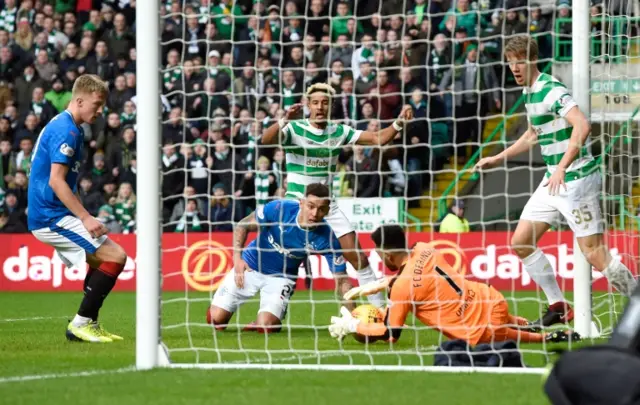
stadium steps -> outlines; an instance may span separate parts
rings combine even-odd
[[[420,201],[420,208],[413,208],[409,209],[409,213],[413,216],[418,218],[423,226],[422,231],[428,231],[424,228],[432,229],[439,219],[438,202],[443,193],[455,179],[459,172],[463,170],[464,164],[458,164],[452,161],[445,165],[442,170],[438,171],[434,177],[433,182],[432,189],[424,192],[423,197]],[[502,120],[502,116],[497,116],[487,120],[483,132],[483,140],[486,140],[491,134],[500,124]],[[465,189],[473,174],[469,171],[461,176],[456,188],[450,194],[450,203],[454,196],[458,195],[457,191]],[[507,119],[506,126],[508,131],[512,125],[518,125],[518,116]],[[486,147],[483,155],[487,156],[495,153],[494,147]],[[410,229],[416,227],[411,225]],[[497,135],[496,139],[500,139]]]

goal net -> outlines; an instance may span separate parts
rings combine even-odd
[[[311,146],[297,145],[305,159],[291,162],[290,149],[262,144],[261,135],[295,103],[306,103],[304,92],[313,83],[329,83],[337,92],[331,103],[331,120],[362,131],[378,131],[391,125],[403,105],[412,105],[414,118],[389,145],[366,147],[348,145],[329,154],[333,197],[358,233],[358,239],[376,275],[390,274],[375,251],[370,235],[381,223],[405,224],[410,242],[432,242],[455,268],[470,280],[491,284],[504,294],[512,314],[534,320],[543,315],[547,301],[509,245],[520,213],[546,171],[539,148],[481,176],[470,171],[480,156],[494,155],[516,140],[527,127],[521,87],[517,86],[502,53],[507,39],[519,34],[535,36],[540,48],[539,70],[553,75],[573,90],[572,47],[587,42],[572,39],[572,6],[569,2],[510,0],[406,1],[266,0],[189,3],[169,0],[161,4],[162,184],[161,309],[160,338],[174,367],[360,368],[429,369],[447,338],[409,315],[399,342],[362,344],[349,336],[341,342],[331,338],[327,328],[343,303],[325,257],[311,256],[303,263],[279,333],[265,334],[244,330],[255,319],[266,290],[256,294],[237,309],[225,331],[218,331],[206,319],[213,296],[233,266],[233,232],[240,220],[273,199],[282,198],[297,169],[318,170],[323,161]],[[638,254],[638,128],[640,97],[639,16],[636,2],[602,2],[590,6],[591,35],[588,44],[591,60],[590,96],[592,131],[590,148],[603,170],[602,204],[610,249],[636,274]],[[550,261],[568,302],[573,303],[573,281],[589,274],[578,274],[572,233],[561,220],[539,242]],[[624,301],[594,272],[592,318],[603,337],[611,332]],[[552,360],[553,343],[528,344],[517,342],[526,366],[538,369]],[[445,233],[444,219],[450,214],[463,233]],[[354,268],[348,263],[348,275],[357,286]],[[456,218],[463,212],[469,226]]]

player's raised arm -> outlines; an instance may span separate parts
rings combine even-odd
[[[266,129],[263,134],[260,141],[263,145],[286,144],[289,137],[286,128],[288,121],[296,119],[300,117],[303,110],[302,104],[294,104],[286,111],[285,116],[277,122]]]
[[[374,131],[363,131],[358,138],[355,143],[361,145],[383,146],[391,142],[399,132],[401,132],[407,121],[411,120],[413,117],[413,111],[411,106],[405,105],[402,109],[398,118],[394,121],[392,125],[380,131],[372,132]]]

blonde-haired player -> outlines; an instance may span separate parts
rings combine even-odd
[[[548,312],[532,326],[539,327],[548,326],[555,323],[567,323],[573,319],[573,311],[565,302],[548,259],[536,245],[545,232],[562,216],[566,219],[589,263],[606,277],[610,284],[624,295],[629,296],[635,288],[636,282],[628,268],[610,254],[603,237],[604,227],[600,206],[602,175],[595,160],[588,151],[587,144],[591,129],[590,124],[572,97],[566,86],[553,76],[541,72],[537,69],[538,49],[535,39],[528,36],[517,36],[510,40],[505,47],[505,54],[517,84],[524,86],[525,103],[529,127],[519,140],[496,156],[481,159],[476,166],[478,170],[497,166],[506,160],[529,150],[536,144],[540,144],[543,159],[548,166],[546,175],[525,206],[511,243],[531,277],[544,291],[549,302]]]
[[[84,134],[81,125],[93,123],[102,112],[108,93],[108,85],[97,75],[82,75],[76,79],[72,92],[72,98],[67,109],[53,118],[43,129],[33,150],[28,195],[28,228],[37,239],[55,248],[60,258],[68,267],[85,267],[87,262],[90,267],[84,281],[84,297],[76,315],[67,328],[66,335],[68,340],[102,343],[123,339],[119,336],[106,332],[98,322],[98,314],[106,297],[115,285],[118,276],[124,268],[127,256],[122,247],[106,237],[107,228],[86,210],[77,196],[77,179],[83,159]]]
[[[335,95],[335,90],[328,84],[318,83],[309,87],[305,94],[310,114],[309,119],[296,119],[303,111],[302,104],[292,105],[281,120],[266,129],[261,139],[263,145],[282,145],[286,153],[287,186],[286,197],[299,199],[304,196],[306,186],[315,183],[330,184],[330,178],[335,171],[339,155],[344,146],[356,144],[374,146],[381,146],[390,143],[398,133],[402,131],[406,121],[413,119],[411,106],[404,106],[396,120],[386,128],[378,132],[360,131],[349,126],[330,121],[332,99]],[[361,285],[376,281],[376,277],[358,243],[355,232],[348,218],[341,212],[336,203],[332,202],[329,214],[325,219],[339,239],[345,259],[357,270],[357,278]],[[352,287],[347,277],[337,279],[337,289],[341,296]],[[369,297],[369,301],[378,307],[384,306],[384,297],[381,293]]]

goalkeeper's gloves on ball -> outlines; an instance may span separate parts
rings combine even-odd
[[[567,342],[571,341],[573,342],[582,340],[580,336],[577,332],[566,330],[568,331],[556,331],[545,334],[545,341],[555,343]]]
[[[364,285],[352,288],[344,294],[344,300],[351,300],[357,297],[368,296],[379,292],[386,289],[389,285],[391,281],[392,277],[385,277],[372,283],[368,283]]]
[[[329,326],[329,330],[331,337],[336,339],[341,340],[346,336],[352,333],[355,333],[360,320],[354,318],[346,307],[342,306],[340,310],[341,316],[337,317],[335,316],[331,317],[331,325]]]

